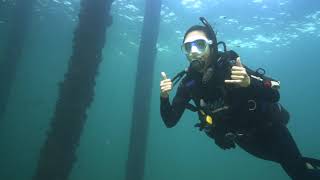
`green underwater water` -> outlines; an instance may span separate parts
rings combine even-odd
[[[225,151],[218,148],[213,141],[192,126],[198,121],[195,113],[186,112],[176,127],[167,130],[161,119],[159,111],[159,90],[160,72],[165,71],[170,78],[189,65],[180,50],[181,38],[187,28],[195,24],[199,24],[198,16],[206,16],[218,32],[218,39],[226,42],[229,49],[233,49],[240,54],[243,63],[254,69],[260,67],[266,69],[268,75],[281,80],[281,103],[289,110],[291,117],[288,126],[302,153],[309,157],[320,158],[320,123],[319,118],[320,114],[319,73],[320,63],[318,54],[320,45],[320,2],[316,0],[305,1],[281,0],[247,0],[236,2],[232,0],[163,0],[161,19],[150,109],[150,119],[145,171],[145,180],[200,180],[204,179],[221,180],[271,180],[289,180],[287,176],[278,164],[256,158],[239,148]],[[72,51],[73,32],[78,22],[79,0],[66,1],[60,0],[39,0],[34,4],[32,17],[28,25],[26,37],[4,117],[0,124],[0,180],[31,180],[37,165],[40,150],[45,140],[58,96],[58,83],[63,80]],[[77,151],[77,159],[70,176],[70,180],[106,179],[121,180],[125,178],[132,113],[132,108],[139,47],[144,13],[144,0],[116,0],[112,7],[113,25],[107,29],[106,44],[103,50],[103,58],[96,81],[94,101],[87,111],[88,116]],[[8,21],[0,24],[0,62],[7,44],[6,40],[10,23],[11,11],[2,14]],[[0,11],[6,6],[9,1],[0,1]]]

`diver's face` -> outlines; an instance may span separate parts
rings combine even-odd
[[[183,47],[184,46],[186,56],[190,62],[191,62],[196,59],[197,60],[205,61],[207,65],[207,63],[209,59],[210,51],[209,44],[206,43],[210,41],[209,40],[203,31],[193,31],[189,33],[188,33],[185,39],[184,43]]]

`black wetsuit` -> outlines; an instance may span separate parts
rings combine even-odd
[[[161,105],[160,110],[163,121],[167,127],[172,127],[176,125],[186,108],[190,106],[189,101],[193,101],[198,110],[203,106],[200,101],[204,101],[209,108],[211,112],[222,107],[229,107],[227,109],[211,115],[213,116],[213,125],[205,126],[205,131],[208,136],[214,139],[216,144],[223,149],[235,148],[235,143],[249,153],[257,157],[267,160],[278,162],[292,179],[299,180],[320,179],[320,172],[315,170],[309,171],[306,167],[306,162],[310,162],[310,164],[315,164],[320,165],[319,161],[314,159],[301,157],[302,156],[296,144],[286,126],[289,118],[288,112],[278,103],[280,96],[278,90],[270,87],[270,78],[261,75],[263,80],[250,76],[251,82],[250,86],[245,88],[225,85],[224,80],[230,76],[230,68],[226,62],[219,66],[215,66],[214,75],[205,86],[202,82],[202,75],[198,73],[189,73],[180,83],[171,106],[169,98],[161,98]],[[248,75],[253,75],[255,72],[246,67]],[[236,135],[231,139],[226,134]],[[233,51],[231,56],[238,56]],[[198,111],[199,117],[201,119],[202,114]]]

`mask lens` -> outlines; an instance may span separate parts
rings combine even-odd
[[[197,40],[194,42],[197,47],[200,51],[204,51],[206,48],[207,44],[205,40]]]
[[[187,42],[189,43],[185,43],[183,46],[184,48],[184,52],[188,54],[189,53],[191,52],[191,49],[193,45],[192,42]]]

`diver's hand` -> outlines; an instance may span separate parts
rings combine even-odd
[[[172,89],[172,82],[170,78],[169,80],[164,72],[161,72],[162,79],[164,79],[160,82],[161,94],[160,92],[161,97],[167,98],[169,97],[169,93]]]
[[[228,84],[235,84],[240,86],[241,87],[247,87],[249,86],[251,82],[250,83],[250,78],[246,71],[246,70],[241,63],[240,58],[239,56],[236,61],[236,65],[233,66],[231,70],[231,79],[233,80],[225,80],[225,83]]]

